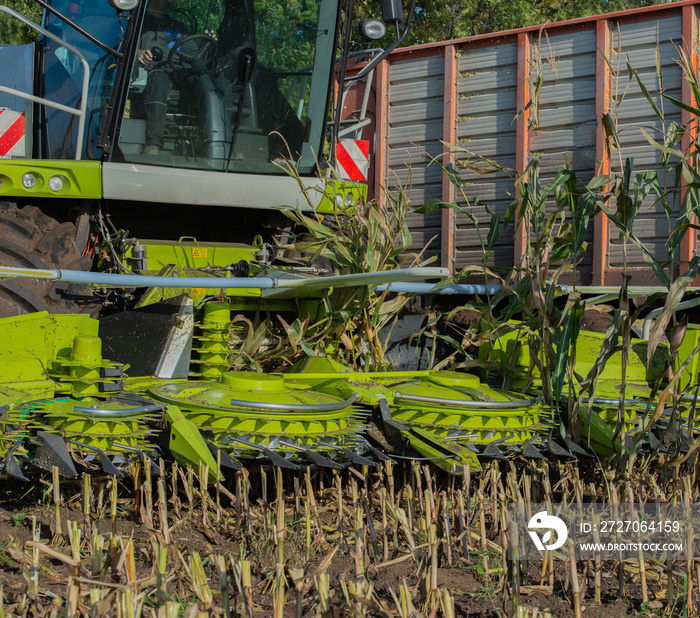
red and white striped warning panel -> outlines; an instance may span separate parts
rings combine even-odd
[[[337,141],[336,154],[336,158],[338,166],[338,171],[341,177],[348,180],[361,181],[367,181],[369,169],[369,141],[365,140],[345,139],[341,139]]]
[[[0,109],[0,157],[25,157],[25,117],[24,113],[14,111],[5,109]]]

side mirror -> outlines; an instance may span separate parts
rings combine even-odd
[[[381,8],[383,21],[388,24],[391,23],[396,24],[404,22],[403,15],[403,9],[401,0],[380,0],[380,4]]]

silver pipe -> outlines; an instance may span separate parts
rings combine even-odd
[[[606,302],[616,299],[620,295],[617,293],[608,293],[602,294],[596,296],[592,298],[586,298],[586,305],[590,306],[591,305],[595,305]]]
[[[353,393],[347,400],[340,402],[328,404],[282,404],[271,402],[258,402],[232,399],[229,404],[236,407],[244,407],[256,409],[281,411],[302,412],[314,412],[339,411],[348,407],[360,399],[359,393]]]
[[[272,288],[277,286],[278,280],[273,278],[253,277],[244,277],[240,278],[232,277],[175,277],[104,273],[85,271],[50,269],[40,269],[0,266],[0,278],[12,277],[40,279],[97,285],[108,285],[132,287],[191,288],[223,288],[227,289],[236,288],[257,289]]]
[[[456,283],[442,287],[436,287],[437,284],[426,283],[398,282],[399,283],[383,284],[374,288],[379,292],[388,291],[400,293],[428,294],[435,295],[475,295],[496,294],[503,286],[496,284],[491,285],[469,284]],[[607,295],[611,298],[616,298],[619,294],[620,286],[580,286],[558,285],[555,287],[563,294],[568,294],[574,291],[589,295]],[[630,286],[627,290],[630,297],[647,296],[654,294],[668,294],[668,288],[660,286]],[[687,287],[686,292],[700,291],[699,287]]]
[[[445,277],[449,275],[449,269],[429,267],[404,269],[311,278],[233,277],[175,277],[103,273],[85,271],[54,269],[40,269],[0,266],[0,278],[12,277],[55,280],[94,285],[111,285],[131,287],[234,289],[271,289],[276,288],[301,289],[307,292],[327,289],[331,287],[345,287],[369,285],[405,278],[420,279]]]
[[[576,291],[582,292],[588,294],[612,294],[616,296],[620,292],[621,286],[558,286],[563,289],[565,293]],[[629,296],[646,296],[657,293],[668,294],[668,288],[664,286],[629,286],[627,289]],[[698,290],[699,288],[690,288],[689,286],[688,291],[694,289]]]
[[[294,279],[278,278],[278,288],[294,288],[301,287],[311,289],[325,289],[329,287],[339,287],[357,285],[373,285],[398,281],[404,278],[415,279],[444,278],[450,275],[449,269],[438,267],[416,267],[412,268],[349,274],[345,275],[336,275],[311,279]]]
[[[584,399],[583,402],[588,403],[607,405],[617,405],[620,403],[620,399],[608,398],[594,398],[592,399]],[[636,405],[642,402],[637,397],[632,399],[625,399],[624,402],[625,405]]]
[[[354,124],[341,130],[338,134],[338,138],[339,138],[354,132],[356,133],[365,126],[371,124],[371,119],[368,118],[364,120],[361,120]]]
[[[648,340],[653,320],[664,311],[663,307],[650,311],[645,318],[643,328],[643,339]],[[675,308],[676,311],[690,308],[700,305],[700,295],[699,297],[681,302]]]
[[[386,284],[379,285],[374,289],[378,292],[382,292],[387,291],[399,293],[423,294],[446,295],[472,295],[495,294],[503,287],[499,285],[493,285],[453,284],[439,288],[435,287],[439,284],[429,283],[425,283],[403,282],[399,281]]]
[[[493,401],[457,400],[442,398],[438,398],[416,395],[408,395],[397,392],[394,396],[395,400],[451,406],[472,409],[515,409],[530,405],[534,405],[539,402],[538,398],[513,401]]]
[[[1,92],[36,103],[45,105],[58,110],[75,115],[81,115],[81,110],[73,107],[54,102],[44,98],[35,96],[7,86],[0,85],[0,92]],[[4,7],[0,7],[1,10]]]
[[[118,418],[130,416],[137,414],[152,412],[160,410],[160,406],[154,404],[138,407],[122,409],[118,409],[91,407],[86,407],[78,406],[74,407],[74,411],[103,418]]]

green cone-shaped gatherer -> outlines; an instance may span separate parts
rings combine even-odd
[[[191,467],[196,471],[201,467],[208,466],[210,479],[214,480],[221,480],[222,476],[219,470],[219,478],[217,479],[217,463],[203,437],[194,423],[186,419],[178,406],[171,404],[166,408],[166,418],[170,426],[169,450],[178,462],[185,467]]]

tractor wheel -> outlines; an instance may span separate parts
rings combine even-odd
[[[44,269],[56,269],[89,270],[92,262],[91,256],[82,256],[76,244],[77,227],[71,222],[60,223],[34,206],[19,208],[13,204],[0,203],[0,265]],[[85,313],[96,314],[99,308],[88,285],[19,278],[0,280],[0,317],[8,317],[38,311],[48,311],[52,313]]]

